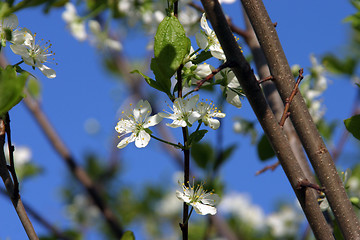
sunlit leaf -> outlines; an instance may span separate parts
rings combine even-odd
[[[344,123],[346,128],[353,136],[359,140],[360,140],[360,115],[356,115],[344,120]]]

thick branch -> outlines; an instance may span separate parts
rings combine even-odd
[[[326,187],[325,193],[345,239],[360,239],[360,224],[353,210],[335,166],[331,157],[311,117],[301,94],[297,94],[294,98],[290,107],[290,117],[317,176],[322,186]],[[261,0],[242,0],[243,5],[252,25],[263,50],[276,86],[284,102],[290,94],[295,83],[290,68],[273,24]]]
[[[299,201],[317,239],[324,239],[328,240],[333,238],[331,231],[318,205],[317,200],[313,194],[307,188],[303,189],[297,189],[298,183],[306,178],[297,161],[291,149],[288,141],[282,129],[279,125],[264,97],[250,66],[246,61],[239,48],[227,23],[224,15],[218,2],[213,0],[202,0],[202,3],[213,28],[225,53],[227,60],[237,64],[232,69],[240,83],[253,109],[279,160]]]
[[[251,25],[247,16],[245,12],[244,13],[245,23],[248,36],[245,40],[248,45],[249,46],[253,56],[258,75],[259,75],[260,79],[265,79],[269,76],[273,78],[270,74],[266,59]],[[289,140],[290,145],[292,150],[302,169],[307,179],[311,182],[316,182],[316,180],[306,157],[298,136],[291,122],[292,121],[287,121],[284,126],[284,130]],[[280,96],[277,90],[273,81],[267,81],[262,84],[262,88],[266,98],[276,118],[276,119],[280,119],[281,114],[284,110],[284,106]],[[312,192],[317,195],[316,191]]]

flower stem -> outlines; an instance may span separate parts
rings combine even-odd
[[[184,147],[179,144],[175,144],[161,139],[153,135],[150,135],[151,137],[163,143],[165,143],[175,147],[175,148],[179,148],[184,149]]]
[[[19,65],[24,62],[23,60],[13,65],[12,66],[14,67]]]

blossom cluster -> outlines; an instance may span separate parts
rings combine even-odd
[[[49,41],[43,43],[43,40],[36,42],[36,34],[31,32],[28,28],[19,28],[18,25],[19,24],[17,16],[12,14],[5,18],[1,19],[0,30],[0,35],[1,47],[5,47],[7,43],[11,43],[10,47],[14,53],[21,56],[23,62],[30,66],[38,68],[46,77],[51,78],[55,78],[56,74],[54,70],[45,65],[45,63],[55,59],[50,58],[56,54],[49,50],[52,45]]]
[[[212,102],[207,100],[199,102],[199,95],[195,95],[190,98],[185,99],[183,98],[178,98],[174,100],[173,107],[169,107],[173,112],[161,112],[152,116],[151,117],[152,109],[148,101],[141,100],[133,107],[132,103],[129,110],[122,111],[123,116],[117,124],[115,130],[120,134],[119,138],[125,137],[120,142],[117,147],[121,149],[128,145],[131,142],[135,142],[136,147],[141,148],[147,146],[150,140],[152,132],[148,128],[156,125],[161,122],[164,117],[174,121],[171,123],[167,123],[166,125],[173,128],[191,126],[197,121],[201,122],[213,129],[218,129],[220,125],[220,121],[215,118],[224,118],[225,114],[220,111]],[[127,137],[124,136],[131,133],[131,135]]]

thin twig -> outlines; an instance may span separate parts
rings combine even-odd
[[[38,237],[35,231],[31,222],[28,217],[21,200],[19,195],[14,195],[14,185],[12,180],[9,174],[8,169],[5,158],[4,149],[3,147],[5,143],[5,136],[6,130],[5,121],[0,117],[0,175],[5,185],[5,187],[20,220],[27,235],[30,240],[38,240]]]
[[[306,179],[299,181],[298,185],[298,189],[305,188],[311,188],[317,190],[319,192],[324,192],[325,190],[325,188],[323,187],[321,187],[317,184],[309,182],[307,179]]]
[[[280,163],[278,160],[276,163],[265,167],[262,169],[256,172],[256,175],[259,175],[263,173],[268,170],[274,171],[280,164]]]
[[[286,102],[283,114],[280,120],[279,124],[282,128],[283,127],[287,118],[289,117],[290,113],[289,111],[290,105],[295,96],[298,91],[298,88],[300,83],[303,78],[303,71],[302,67],[299,71],[299,75],[295,85],[291,93],[290,97],[286,99]]]
[[[261,84],[267,81],[273,80],[274,79],[273,76],[269,76],[265,78],[258,81],[258,84]]]
[[[14,146],[12,145],[11,138],[10,116],[7,112],[5,119],[5,129],[7,137],[8,144],[9,158],[10,166],[9,164],[8,169],[11,174],[13,180],[14,186],[14,190],[12,198],[16,199],[19,198],[19,182],[16,174],[14,160],[13,154],[14,152]]]

